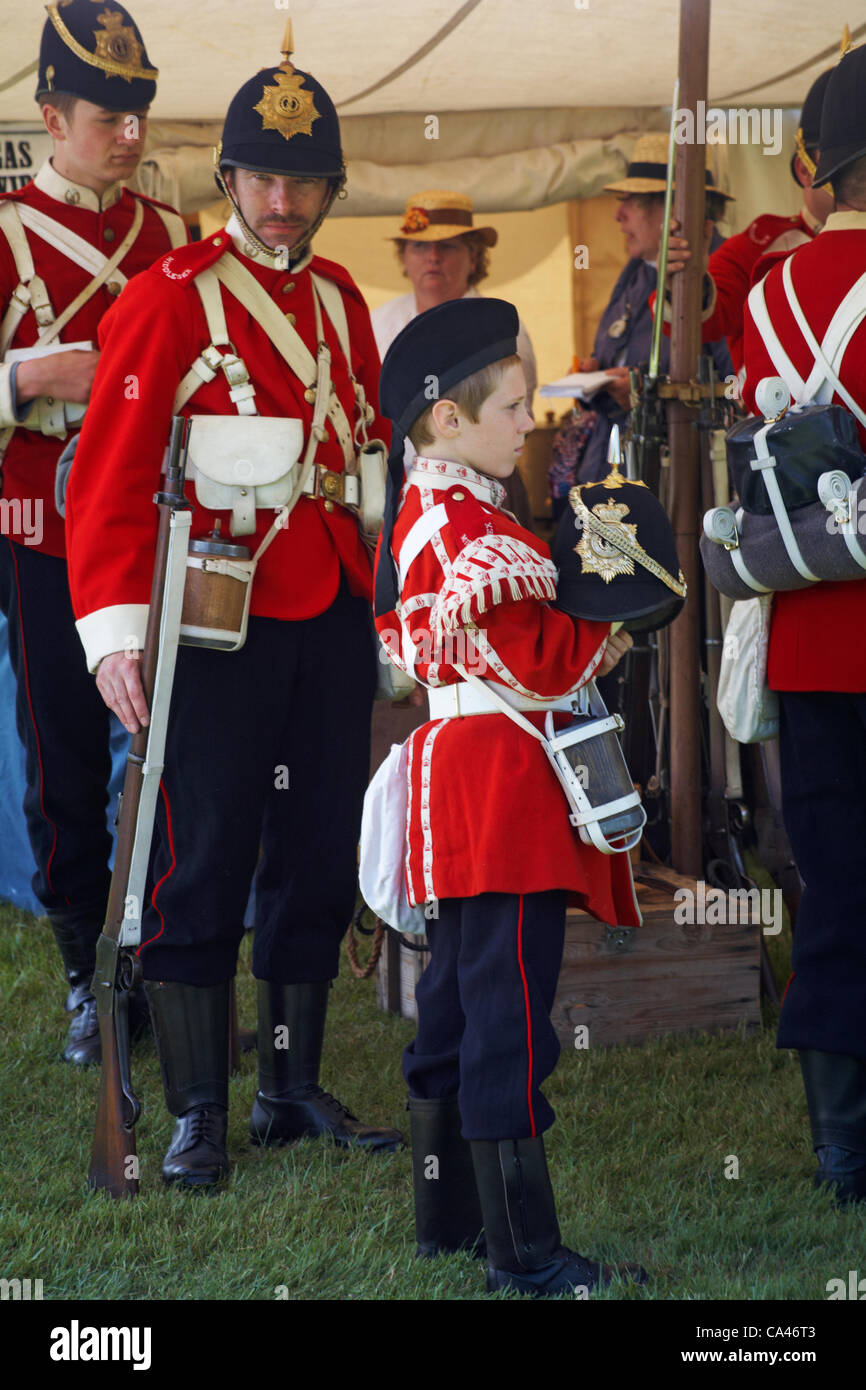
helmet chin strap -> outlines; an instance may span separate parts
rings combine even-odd
[[[339,178],[329,178],[331,190],[317,218],[310,228],[294,243],[288,249],[288,260],[286,265],[286,248],[276,249],[267,245],[252,231],[242,213],[237,199],[233,196],[221,167],[217,166],[215,170],[216,179],[220,188],[230,203],[247,239],[261,254],[266,257],[275,269],[285,269],[297,262],[328,214],[336,198],[343,190],[346,180],[345,166],[343,166]]]

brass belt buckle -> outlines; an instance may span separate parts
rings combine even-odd
[[[327,500],[343,502],[344,484],[343,475],[331,470],[323,469],[320,475],[320,492]]]

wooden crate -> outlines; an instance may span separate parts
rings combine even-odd
[[[759,1028],[760,926],[748,924],[717,926],[681,925],[674,921],[674,893],[679,886],[694,889],[694,882],[658,866],[640,864],[635,869],[637,895],[644,922],[640,928],[613,928],[576,909],[568,911],[564,955],[551,1019],[564,1046],[574,1047],[577,1027],[588,1027],[587,1043],[591,1046],[636,1043],[665,1034],[732,1030],[742,1026],[749,1031]],[[409,949],[389,930],[377,970],[377,997],[381,1009],[416,1019],[414,990],[429,955]]]
[[[674,893],[679,886],[694,890],[694,881],[683,878],[668,869],[642,864],[635,871],[637,894],[643,920],[641,928],[611,928],[582,911],[568,911],[565,946],[552,1019],[563,1045],[575,1046],[577,1026],[587,1025],[589,1046],[636,1043],[665,1034],[732,1030],[743,1025],[748,1030],[759,1028],[760,925],[681,925],[674,921]]]

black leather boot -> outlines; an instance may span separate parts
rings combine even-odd
[[[318,1080],[330,983],[326,981],[289,985],[257,981],[259,1084],[250,1122],[251,1141],[258,1146],[280,1146],[329,1133],[339,1147],[357,1147],[379,1152],[392,1152],[403,1146],[403,1136],[395,1129],[378,1129],[362,1124],[341,1103],[319,1086]]]
[[[567,1292],[586,1291],[608,1286],[616,1276],[641,1284],[647,1281],[646,1272],[638,1265],[608,1266],[590,1260],[562,1245],[542,1137],[530,1139],[470,1142],[484,1222],[488,1256],[487,1288],[490,1293],[500,1289],[513,1289],[538,1297]]]
[[[866,1062],[854,1056],[801,1049],[799,1055],[809,1113],[813,1144],[819,1165],[813,1180],[815,1187],[832,1187],[838,1205],[846,1205],[866,1200]]]
[[[195,1189],[213,1188],[230,1175],[226,1147],[229,1055],[228,1046],[230,981],[211,986],[147,981],[145,987],[150,1006],[167,1108],[178,1119],[162,1168],[163,1181]]]
[[[416,1238],[416,1254],[423,1258],[432,1258],[438,1254],[468,1251],[474,1255],[484,1255],[486,1251],[482,1230],[483,1222],[469,1143],[462,1137],[460,1112],[456,1097],[432,1100],[409,1097]]]
[[[70,987],[65,1003],[66,1011],[72,1015],[66,1044],[62,1055],[64,1060],[83,1067],[101,1063],[101,1052],[96,1003],[91,987],[95,964],[96,943],[101,932],[101,923],[88,922],[60,915],[50,914],[51,926],[62,958],[65,974]]]

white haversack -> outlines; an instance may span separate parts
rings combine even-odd
[[[403,933],[419,934],[425,932],[426,920],[423,906],[411,906],[408,899],[405,868],[408,795],[408,741],[400,745],[395,744],[371,780],[364,797],[360,842],[359,884],[362,896],[370,909],[392,928]]]

